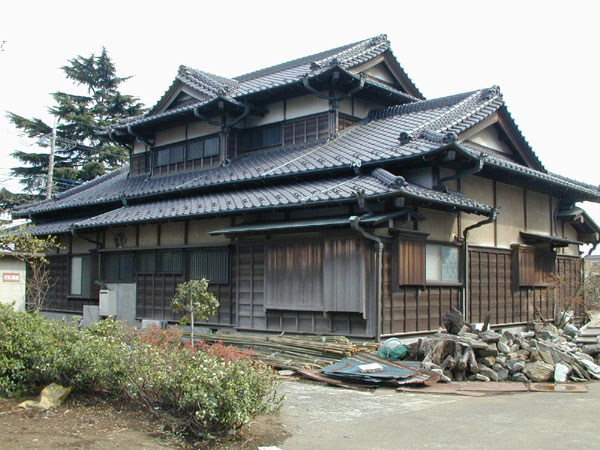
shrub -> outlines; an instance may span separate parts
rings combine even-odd
[[[146,405],[153,410],[157,407],[171,415],[181,427],[197,435],[225,431],[242,425],[256,415],[276,407],[281,400],[276,393],[276,381],[272,369],[260,363],[244,358],[219,358],[202,350],[190,351],[180,343],[180,332],[165,330],[136,330],[110,319],[93,324],[90,328],[78,330],[75,326],[47,320],[36,314],[14,312],[11,308],[0,306],[0,395],[18,395],[38,390],[43,385],[53,381],[72,386],[75,390],[107,394]]]
[[[196,348],[210,355],[215,356],[224,361],[234,361],[240,359],[249,359],[254,356],[254,352],[249,349],[242,350],[232,345],[225,345],[222,341],[218,341],[212,344],[209,344],[205,342],[201,342],[196,345]],[[186,347],[190,344],[186,342]]]

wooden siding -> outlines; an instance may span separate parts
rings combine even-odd
[[[490,311],[492,324],[521,323],[537,319],[537,311],[547,319],[553,319],[554,298],[545,286],[529,286],[513,289],[513,251],[504,249],[477,247],[469,247],[469,295],[468,310],[469,320],[474,323],[482,322]],[[383,316],[382,331],[384,335],[436,330],[441,324],[441,315],[452,306],[462,310],[462,286],[396,286],[393,281],[395,268],[392,256],[394,249],[392,245],[386,245],[384,256]],[[582,260],[576,257],[558,255],[556,259],[556,273],[565,279],[563,296],[574,295],[581,278]]]
[[[237,274],[236,285],[237,327],[241,329],[252,329],[259,330],[332,334],[341,334],[351,336],[368,336],[367,322],[360,313],[331,312],[326,314],[320,311],[266,310],[264,302],[265,272],[265,241],[256,241],[246,243],[242,242],[237,245],[236,260],[232,270]]]
[[[323,293],[323,243],[319,240],[311,240],[309,241],[299,241],[267,242],[266,249],[265,294],[265,307],[271,309],[324,310]]]
[[[398,243],[385,245],[383,259],[383,271],[382,324],[381,331],[383,335],[426,331],[438,329],[441,325],[441,316],[452,306],[461,310],[462,290],[460,286],[398,286],[395,271],[400,269],[394,261],[393,252],[398,251]],[[417,241],[404,241],[408,242],[419,242]],[[424,276],[424,266],[422,270]]]
[[[325,310],[335,312],[365,312],[368,295],[368,286],[367,273],[370,273],[369,253],[366,241],[358,239],[337,239],[324,241],[323,280],[323,296],[325,303]]]
[[[237,275],[236,280],[236,304],[238,321],[237,326],[242,328],[251,329],[267,329],[266,316],[264,304],[265,248],[264,242],[254,242],[252,243],[240,243],[237,247],[235,262],[233,268]]]
[[[421,238],[412,239],[403,237],[393,240],[392,250],[395,254],[392,260],[394,265],[394,281],[397,286],[404,285],[421,286],[425,286],[426,270],[426,265],[425,252],[426,244],[425,239]]]
[[[83,305],[98,305],[97,289],[93,283],[97,275],[97,256],[92,256],[92,297],[96,297],[88,299],[69,297],[70,278],[69,263],[69,255],[54,255],[48,257],[51,286],[46,297],[42,310],[47,311],[83,314]],[[26,276],[30,276],[29,268]],[[96,275],[93,274],[96,269]]]
[[[509,250],[486,248],[471,247],[469,251],[469,289],[470,295],[469,308],[470,320],[475,323],[483,321],[488,311],[491,315],[491,324],[510,323],[520,323],[533,320],[537,311],[549,320],[553,317],[553,300],[544,286],[525,286],[518,288],[513,287],[513,252]]]

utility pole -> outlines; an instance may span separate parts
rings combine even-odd
[[[46,195],[46,199],[50,199],[52,196],[53,174],[54,164],[54,160],[56,137],[56,120],[55,118],[54,125],[52,130],[51,145],[49,159],[47,178]]]

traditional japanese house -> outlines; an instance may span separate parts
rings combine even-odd
[[[90,305],[98,305],[100,286],[115,294],[118,318],[176,320],[169,304],[178,283],[206,276],[221,305],[218,314],[206,323],[209,327],[278,332],[329,333],[369,338],[436,330],[442,314],[453,306],[463,311],[469,321],[480,322],[489,311],[493,325],[524,323],[539,314],[551,319],[555,294],[546,288],[551,273],[566,276],[573,290],[582,273],[581,244],[599,242],[599,228],[587,214],[574,214],[576,201],[600,201],[599,187],[584,184],[547,171],[516,126],[497,86],[427,101],[396,60],[384,35],[229,79],[183,66],[162,98],[145,114],[100,131],[107,138],[130,148],[130,165],[39,203],[16,209],[14,216],[31,218],[35,235],[57,234],[63,247],[50,257],[54,283],[46,305],[47,313],[80,314]]]

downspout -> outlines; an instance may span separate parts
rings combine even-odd
[[[585,258],[589,257],[593,252],[596,248],[598,246],[599,242],[597,242],[593,244],[591,248],[584,257]]]
[[[490,217],[467,227],[463,231],[463,275],[464,273],[463,282],[463,295],[462,302],[463,316],[467,321],[467,308],[469,304],[468,300],[469,292],[468,285],[469,275],[468,252],[468,236],[470,231],[487,224],[495,222],[497,215],[497,208],[492,208]]]
[[[195,117],[212,125],[220,127],[223,134],[223,141],[224,139],[223,147],[224,149],[222,159],[224,165],[228,158],[227,152],[229,139],[229,135],[232,127],[233,127],[246,118],[249,114],[251,109],[249,104],[245,102],[243,113],[234,120],[228,125],[225,116],[221,122],[213,121],[199,112],[200,107],[193,108],[193,112]]]
[[[349,219],[351,227],[353,230],[361,234],[365,238],[374,242],[374,248],[376,251],[376,300],[376,336],[377,342],[380,342],[381,337],[382,319],[382,306],[383,264],[382,260],[383,250],[383,244],[381,239],[377,236],[368,232],[359,225],[360,219],[365,216],[351,216]],[[365,308],[365,314],[366,312],[366,306]]]

